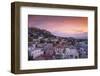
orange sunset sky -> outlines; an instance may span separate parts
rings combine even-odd
[[[48,31],[55,35],[59,36],[68,37],[87,37],[88,29],[88,18],[86,17],[78,17],[64,16],[50,16],[36,15],[28,15],[28,27],[34,27],[47,30]]]

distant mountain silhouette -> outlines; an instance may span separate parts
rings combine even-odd
[[[88,33],[87,32],[83,32],[75,34],[64,33],[58,32],[54,32],[51,34],[61,37],[65,37],[70,38],[68,37],[79,39],[87,39],[88,35]]]
[[[66,35],[66,34],[63,34],[66,35],[65,37],[64,36],[59,36],[59,35],[57,36],[57,35],[55,35],[55,34],[43,29],[39,29],[39,28],[32,28],[32,27],[31,28],[28,28],[28,36],[29,38],[33,38],[36,39],[40,37],[42,37],[42,38],[55,38],[58,37],[58,38],[64,38],[64,39],[87,39],[87,32],[83,32],[83,33],[76,34],[73,36],[72,35]],[[59,34],[59,33],[58,34]]]

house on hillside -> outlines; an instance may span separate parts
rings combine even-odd
[[[64,58],[68,59],[72,59],[79,58],[79,54],[77,50],[74,48],[65,48],[64,54]]]

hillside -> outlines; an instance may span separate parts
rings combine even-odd
[[[74,40],[88,40],[86,39],[78,39],[77,37],[77,39],[73,37],[63,37],[57,36],[46,30],[37,28],[28,28],[28,40],[31,41],[34,39],[40,39],[38,38],[47,39],[45,38],[50,39],[57,39],[55,38],[60,39]]]

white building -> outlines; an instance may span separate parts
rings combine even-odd
[[[41,49],[35,49],[35,50],[31,52],[31,56],[32,56],[34,60],[35,58],[40,56],[44,54],[43,53],[45,52],[41,51]]]
[[[79,55],[77,50],[73,48],[74,49],[66,48],[65,51],[64,56],[67,60],[68,57],[68,59],[73,58],[79,58]]]

